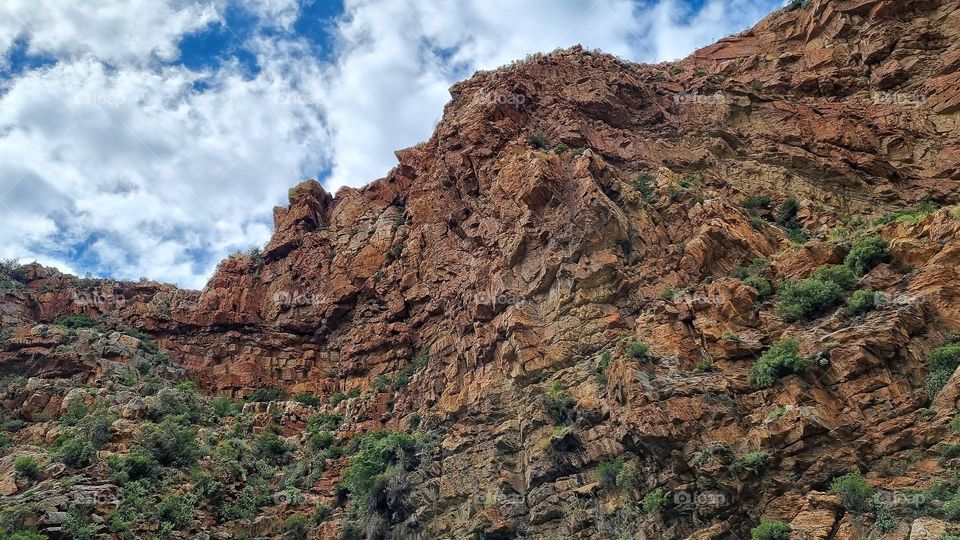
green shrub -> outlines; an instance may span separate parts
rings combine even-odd
[[[161,524],[161,532],[167,532],[183,528],[193,523],[195,510],[195,500],[193,496],[189,495],[181,496],[173,494],[169,494],[162,498],[157,506],[154,510],[154,520]]]
[[[766,276],[770,266],[768,260],[762,257],[757,257],[748,264],[743,266],[738,266],[731,271],[731,276],[738,279],[743,280],[753,276]]]
[[[858,280],[857,276],[845,265],[827,265],[816,270],[810,277],[823,281],[832,282],[836,284],[846,291],[850,291],[856,288]]]
[[[641,502],[641,506],[644,512],[648,514],[661,511],[666,508],[668,501],[664,489],[660,488],[656,488],[645,494]]]
[[[930,371],[926,381],[926,385],[928,393],[931,399],[942,389],[960,364],[960,344],[956,343],[950,343],[931,352],[927,361]]]
[[[334,437],[329,431],[319,431],[309,434],[308,441],[310,447],[316,450],[325,450],[334,444],[336,439]]]
[[[417,448],[415,440],[406,433],[383,431],[366,434],[360,442],[358,451],[344,471],[342,485],[360,509],[367,509],[372,495],[378,489],[382,489],[382,482],[391,478],[391,471],[408,469],[414,465]]]
[[[758,296],[762,299],[768,297],[772,292],[772,284],[765,278],[758,276],[751,276],[744,279],[742,282],[746,285],[753,288],[758,292]]]
[[[30,481],[36,481],[43,477],[43,472],[41,466],[35,458],[28,456],[22,456],[15,459],[14,464],[14,468],[17,475]]]
[[[220,396],[211,400],[212,411],[215,416],[221,418],[234,416],[242,410],[242,406],[227,397]]]
[[[285,399],[285,393],[279,389],[271,387],[261,387],[256,389],[247,397],[246,401],[251,402],[264,402],[279,401]]]
[[[602,386],[606,384],[606,370],[612,362],[612,353],[609,351],[604,351],[601,355],[595,369],[595,375],[596,375],[598,384]]]
[[[334,413],[324,413],[311,417],[308,421],[308,430],[312,432],[321,430],[330,431],[337,429],[342,421],[342,416]]]
[[[844,507],[851,512],[866,512],[869,508],[869,503],[870,499],[873,495],[873,489],[865,480],[859,471],[856,471],[835,479],[830,486],[831,492],[839,494]]]
[[[75,426],[90,412],[89,408],[79,398],[70,403],[66,411],[60,418],[60,423],[66,426]]]
[[[79,468],[87,466],[91,461],[96,453],[93,446],[87,438],[83,436],[75,434],[71,434],[60,438],[54,445],[53,452],[54,458],[70,467]]]
[[[111,413],[108,410],[103,409],[90,413],[80,421],[79,427],[82,433],[87,439],[95,450],[100,448],[112,438],[111,429],[116,416]]]
[[[952,417],[947,427],[954,433],[960,433],[960,413]]]
[[[792,197],[785,200],[776,207],[774,214],[775,220],[778,224],[787,228],[795,228],[800,227],[800,223],[795,219],[799,209],[799,201]]]
[[[595,470],[595,473],[600,483],[602,489],[607,490],[611,490],[617,486],[617,478],[623,467],[623,460],[615,459],[617,460],[609,460],[600,462]]]
[[[271,460],[277,463],[286,463],[289,459],[294,447],[287,443],[273,430],[266,430],[254,441],[253,450],[256,456]]]
[[[649,360],[651,357],[649,344],[641,341],[630,341],[627,345],[626,352],[629,357],[640,360]]]
[[[73,329],[86,328],[92,328],[97,326],[97,321],[92,318],[87,314],[79,314],[75,315],[66,315],[58,317],[54,322],[54,324]]]
[[[957,494],[944,502],[941,508],[945,516],[952,521],[960,521],[960,494]]]
[[[873,236],[862,239],[855,244],[845,259],[843,263],[857,275],[862,276],[881,263],[892,261],[889,251],[889,242],[884,238],[877,236]]]
[[[298,402],[308,406],[320,406],[320,399],[315,395],[311,393],[305,392],[294,394],[293,399]]]
[[[5,538],[9,540],[47,540],[48,537],[39,533],[33,528],[27,528],[15,531]]]
[[[536,149],[545,149],[549,147],[550,143],[548,139],[542,134],[533,134],[528,136],[526,140],[527,144],[531,146]]]
[[[789,228],[785,229],[788,238],[792,243],[797,244],[803,244],[809,241],[810,237],[806,230],[801,227],[796,227],[794,228]]]
[[[764,465],[769,457],[767,452],[761,450],[759,451],[753,451],[746,454],[737,460],[735,463],[737,469],[745,469],[756,472],[760,470]]]
[[[767,419],[772,422],[777,420],[789,412],[791,410],[785,406],[778,406],[773,408],[769,411],[767,415]]]
[[[885,294],[871,290],[859,290],[854,292],[847,306],[847,313],[851,316],[856,316],[864,314],[874,310],[880,304],[885,300]]]
[[[332,510],[330,506],[322,503],[318,503],[315,508],[315,511],[312,519],[313,523],[318,525],[326,521],[330,518],[332,514]]]
[[[754,288],[762,299],[768,296],[772,293],[772,286],[767,277],[769,269],[769,263],[765,258],[759,257],[750,262],[748,265],[736,267],[731,273],[732,277],[739,279],[746,285]]]
[[[708,358],[705,358],[698,361],[694,368],[694,372],[701,373],[708,372],[713,370],[713,364],[712,360]]]
[[[673,301],[687,292],[687,289],[682,287],[667,287],[660,292],[660,298],[667,301]]]
[[[200,449],[196,439],[196,430],[188,425],[183,425],[184,418],[168,416],[159,423],[145,422],[136,438],[136,445],[145,453],[164,466],[186,467],[193,464],[200,455]]]
[[[143,480],[151,480],[159,477],[162,470],[160,465],[153,457],[138,450],[136,450],[128,454],[122,455],[110,455],[106,460],[111,470],[111,478],[120,485],[124,485],[130,482],[135,482]]]
[[[246,255],[250,262],[250,263],[255,270],[260,270],[263,266],[265,261],[261,249],[257,247],[253,247],[248,250]]]
[[[150,418],[155,421],[160,421],[167,417],[176,416],[181,417],[192,423],[205,422],[208,418],[211,411],[205,401],[189,386],[182,388],[164,388],[158,391],[148,412]]]
[[[799,356],[799,341],[792,339],[787,339],[778,342],[771,346],[758,360],[751,369],[749,377],[751,383],[758,387],[763,388],[773,386],[778,378],[791,374],[802,374],[809,369],[808,361]]]
[[[791,322],[806,318],[813,319],[844,303],[845,295],[843,289],[834,282],[809,278],[801,281],[787,281],[780,289],[780,299],[775,309],[776,313],[786,321]]]
[[[284,538],[291,540],[304,540],[307,538],[309,530],[308,519],[304,514],[298,513],[288,516],[283,522],[283,530]]]
[[[771,198],[766,195],[760,195],[758,196],[749,196],[742,199],[739,204],[744,208],[748,210],[755,210],[769,207],[771,203]]]
[[[414,430],[418,429],[421,423],[422,419],[420,413],[412,413],[408,419],[408,427],[410,430]]]
[[[72,540],[93,540],[96,534],[98,527],[96,524],[91,522],[90,518],[95,508],[93,504],[77,503],[71,505],[63,522],[63,529]]]
[[[873,500],[871,505],[875,528],[882,533],[886,533],[895,530],[898,524],[889,509],[882,501],[877,500]]]
[[[549,417],[553,420],[556,425],[567,425],[573,423],[576,418],[576,400],[564,389],[559,381],[555,381],[546,391],[543,400],[544,408]]]
[[[791,529],[789,525],[781,521],[769,520],[761,520],[759,525],[751,529],[751,540],[789,540]]]
[[[650,174],[643,174],[638,176],[633,185],[634,189],[640,193],[646,202],[653,204],[657,200],[653,186],[654,176]]]
[[[888,214],[876,220],[876,224],[888,224],[895,221],[901,223],[908,224],[908,225],[917,223],[925,217],[937,211],[939,206],[936,202],[929,200],[925,200],[910,209],[902,210]]]

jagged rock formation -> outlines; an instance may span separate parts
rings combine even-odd
[[[95,387],[119,418],[104,452],[125,452],[155,403],[116,386],[123,366],[166,365],[153,356],[166,354],[174,365],[159,368],[162,380],[195,379],[204,393],[241,399],[264,387],[317,395],[322,405],[279,400],[243,406],[255,434],[276,423],[300,460],[309,457],[306,421],[313,414],[339,414],[338,441],[378,430],[428,432],[435,442],[402,472],[405,487],[366,515],[334,489],[351,457],[325,455],[302,500],[265,506],[259,517],[223,518],[204,503],[178,534],[277,536],[279,519],[320,502],[333,506],[331,517],[311,529],[317,538],[332,538],[362,522],[367,536],[442,538],[745,538],[762,517],[790,523],[792,538],[856,539],[885,533],[887,538],[937,538],[953,527],[943,493],[925,492],[952,469],[950,418],[955,414],[960,384],[954,376],[935,397],[924,386],[930,355],[960,322],[960,217],[950,205],[960,202],[960,8],[954,0],[817,0],[772,14],[754,28],[671,64],[639,65],[575,47],[474,76],[456,86],[432,139],[397,153],[398,167],[362,189],[343,188],[333,197],[312,180],[291,188],[289,207],[275,209],[275,235],[263,251],[227,259],[199,294],[155,283],[82,282],[36,265],[22,269],[25,287],[4,291],[0,314],[7,335],[0,351],[0,375],[21,374],[32,379],[6,388],[4,414],[37,423],[11,437],[17,448],[56,439],[74,386]],[[888,240],[890,256],[857,279],[856,288],[882,292],[887,300],[865,315],[835,308],[795,321],[778,310],[791,280],[806,278],[825,265],[841,264],[858,242],[875,234]],[[760,389],[749,373],[765,350],[794,338],[811,368]],[[888,502],[892,527],[875,507],[858,512],[830,490],[832,480],[857,469]],[[0,463],[0,494],[25,502],[31,489],[12,477],[12,451]],[[103,321],[101,331],[64,332],[56,318],[82,312]],[[30,522],[62,534],[62,504]],[[143,350],[124,325],[145,331],[163,351]],[[220,439],[243,416],[204,428]],[[924,494],[925,510],[902,504],[911,489]],[[104,463],[93,463],[82,486],[107,475]],[[603,467],[636,471],[612,483]],[[765,451],[762,467],[746,466],[745,455]],[[873,219],[918,206],[922,209],[877,223]],[[659,489],[669,501],[660,512],[652,497]],[[735,272],[761,256],[770,263]]]

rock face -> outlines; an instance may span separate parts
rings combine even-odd
[[[300,502],[269,507],[257,516],[218,520],[204,503],[177,534],[278,536],[281,520],[320,501],[333,505],[332,515],[310,529],[316,538],[355,534],[372,537],[473,538],[745,538],[762,518],[789,523],[793,538],[933,538],[955,528],[945,489],[925,492],[950,473],[955,435],[946,427],[960,399],[960,379],[950,378],[936,396],[924,386],[929,356],[960,324],[960,215],[952,205],[960,201],[960,8],[955,0],[815,0],[773,13],[755,27],[672,64],[638,65],[576,47],[475,75],[450,89],[452,99],[430,141],[396,153],[399,163],[384,179],[331,196],[314,180],[291,188],[289,207],[275,209],[275,234],[264,250],[228,258],[199,294],[160,284],[79,280],[33,264],[20,270],[23,287],[2,291],[0,374],[32,377],[26,389],[7,389],[4,414],[32,422],[63,414],[67,379],[105,391],[118,418],[107,451],[124,452],[151,406],[109,382],[123,369],[166,355],[173,365],[157,369],[164,380],[194,379],[204,394],[242,399],[265,387],[316,395],[323,405],[276,401],[244,407],[259,428],[273,422],[306,457],[305,425],[312,414],[340,414],[339,441],[379,430],[428,434],[433,444],[410,470],[390,512],[366,509],[333,493],[351,457],[328,457]],[[873,312],[854,314],[836,305],[816,316],[793,320],[777,309],[788,281],[806,278],[825,265],[838,265],[870,235],[886,238],[890,253],[854,286],[884,293]],[[758,389],[750,370],[773,343],[794,338],[810,368]],[[834,478],[860,469],[881,501],[859,511],[829,489]],[[83,313],[114,331],[66,331],[56,318]],[[2,496],[27,497],[3,460]],[[62,505],[29,522],[61,531]],[[45,427],[13,437],[18,447],[56,436]],[[162,351],[141,350],[131,325],[150,336]],[[766,258],[752,278],[743,268]],[[766,454],[756,467],[745,456]]]

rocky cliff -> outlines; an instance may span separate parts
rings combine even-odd
[[[456,84],[432,139],[397,153],[398,164],[385,178],[331,195],[313,180],[291,188],[288,207],[274,209],[275,235],[265,248],[225,259],[203,292],[184,291],[159,283],[79,279],[36,265],[3,267],[0,358],[4,423],[0,464],[0,533],[60,537],[127,536],[377,538],[651,538],[940,539],[960,528],[960,418],[954,420],[960,395],[960,269],[960,161],[960,7],[955,0],[811,0],[774,12],[753,29],[721,41],[675,63],[639,65],[577,47],[527,59]]]

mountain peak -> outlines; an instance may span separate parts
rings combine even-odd
[[[80,441],[75,402],[111,420],[101,452],[116,456],[51,467],[29,482],[3,460],[2,493],[42,507],[33,523],[51,531],[62,508],[53,478],[66,475],[98,492],[129,494],[136,459],[172,471],[196,465],[194,477],[172,473],[195,504],[183,534],[277,536],[293,514],[314,513],[313,536],[338,537],[787,538],[851,539],[908,530],[953,531],[952,419],[957,396],[958,265],[960,253],[958,102],[960,7],[952,0],[811,0],[777,11],[753,28],[672,63],[636,64],[577,46],[531,58],[458,82],[431,139],[396,153],[398,163],[384,178],[331,195],[315,180],[291,188],[288,206],[274,209],[275,233],[266,248],[227,258],[202,293],[159,284],[82,280],[38,267],[3,266],[1,374],[30,378],[3,387],[5,413],[29,425],[9,437],[18,450],[63,461],[63,432]],[[201,441],[165,454],[164,441]]]

